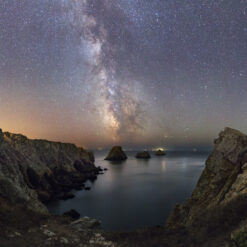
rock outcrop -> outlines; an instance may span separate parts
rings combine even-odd
[[[72,222],[71,224],[72,228],[78,231],[84,231],[86,229],[101,229],[101,225],[100,221],[96,220],[97,219],[93,219],[86,217],[82,217],[84,218],[81,218],[77,220]]]
[[[150,159],[151,157],[149,153],[150,152],[144,151],[142,152],[140,152],[136,154],[136,158],[141,159]]]
[[[158,149],[155,153],[156,156],[162,156],[166,155],[165,151],[164,151],[160,149]]]
[[[191,196],[186,202],[181,205],[177,205],[167,222],[167,226],[170,228],[186,227],[195,226],[197,221],[205,222],[206,214],[208,218],[213,217],[219,221],[225,222],[229,221],[227,224],[234,226],[234,224],[238,224],[247,217],[243,210],[247,205],[247,136],[236,130],[227,128],[219,134],[219,138],[215,140],[215,146],[213,151],[207,160],[205,168],[200,178],[196,187]],[[208,220],[209,224],[213,224],[212,219]],[[218,229],[215,225],[214,229]],[[201,222],[200,225],[204,225]]]
[[[78,220],[80,217],[80,215],[76,210],[72,209],[71,210],[64,213],[63,214],[64,216],[68,216],[72,218],[73,219]]]
[[[116,161],[126,160],[127,158],[127,156],[124,151],[123,151],[121,146],[114,146],[109,153],[105,159],[105,160]]]
[[[82,148],[79,148],[72,144],[68,144],[43,140],[31,140],[24,136],[19,134],[13,134],[0,130],[0,197],[5,198],[14,203],[24,203],[32,210],[40,212],[47,213],[47,209],[40,201],[46,202],[55,196],[62,192],[66,192],[76,187],[80,186],[88,179],[95,177],[99,170],[94,165],[92,161],[94,160],[93,154],[88,152]]]

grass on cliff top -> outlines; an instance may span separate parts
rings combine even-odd
[[[46,219],[47,219],[47,216],[36,214],[28,209],[22,205],[14,204],[0,197],[0,229],[3,229],[3,231],[0,231],[0,236],[5,236],[6,232],[10,229],[22,230],[26,230],[30,228],[30,226],[34,226],[38,224],[39,224]]]

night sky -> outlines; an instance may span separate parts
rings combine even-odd
[[[22,133],[31,138],[39,138],[74,143],[90,148],[103,148],[118,144],[128,148],[147,148],[161,146],[172,148],[202,148],[210,146],[220,130],[227,126],[247,132],[247,0],[241,0],[65,0],[1,0],[0,7],[0,127],[5,131]]]

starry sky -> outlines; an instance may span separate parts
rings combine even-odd
[[[39,138],[73,143],[88,148],[106,148],[117,144],[129,148],[148,148],[163,146],[173,149],[204,148],[211,146],[219,131],[228,126],[247,132],[247,0],[241,0],[151,0],[1,0],[0,6],[0,128],[7,131],[24,134],[31,138]]]

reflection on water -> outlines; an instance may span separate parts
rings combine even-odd
[[[202,153],[194,152],[188,153],[168,152],[167,156],[157,157],[153,155],[150,160],[135,159],[135,153],[127,152],[129,159],[123,162],[110,162],[104,160],[106,153],[101,152],[96,154],[96,164],[108,168],[104,175],[99,175],[95,183],[89,185],[92,187],[90,191],[75,191],[76,198],[66,201],[60,201],[52,202],[49,206],[50,213],[60,214],[73,208],[78,211],[81,215],[96,218],[102,221],[103,229],[108,230],[133,229],[139,227],[147,226],[164,225],[166,220],[176,203],[180,203],[189,197],[200,175],[207,157],[209,153]]]
[[[127,162],[125,161],[127,160],[122,160],[118,161],[108,161],[109,164],[116,165],[122,165]]]
[[[166,170],[166,161],[164,160],[161,161],[162,171],[165,172]]]

